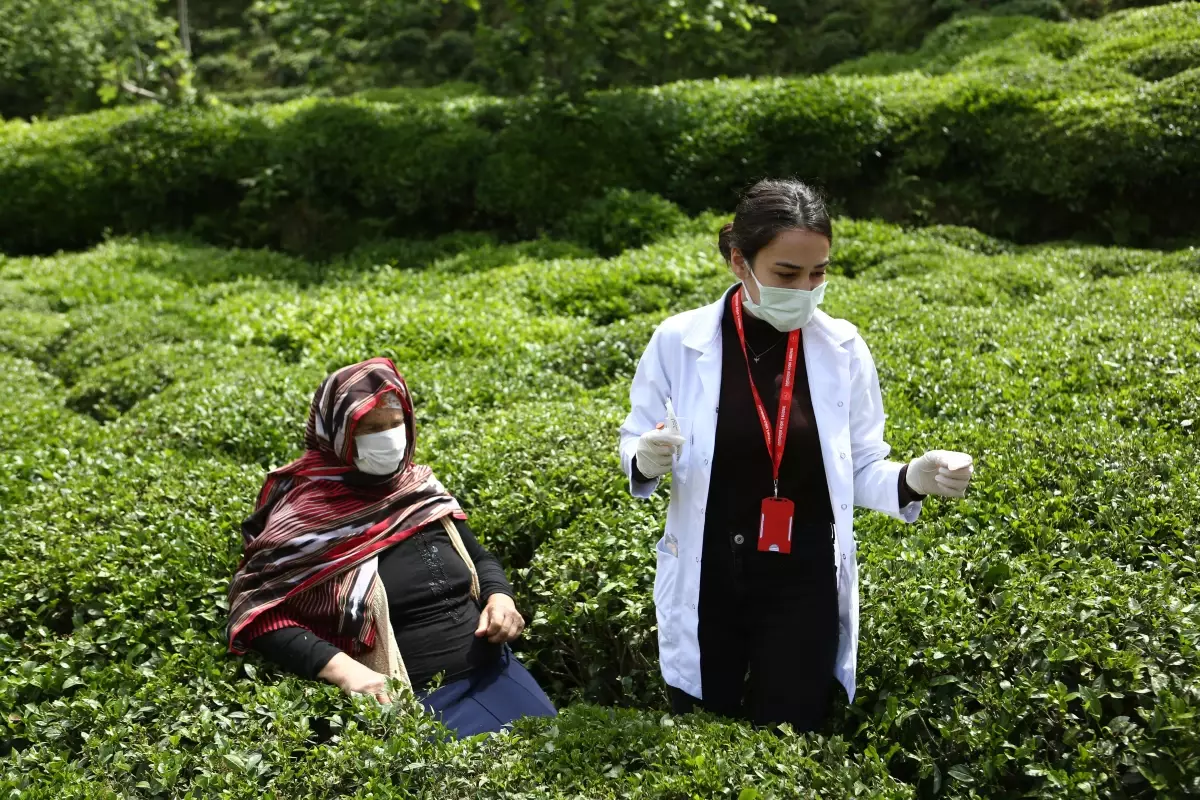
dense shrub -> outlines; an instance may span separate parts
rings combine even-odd
[[[1070,13],[1060,0],[1006,0],[988,8],[988,14],[999,17],[1010,16],[1026,16],[1058,22],[1065,21],[1070,18]]]
[[[9,122],[0,131],[0,180],[8,189],[0,199],[0,241],[8,252],[44,252],[94,241],[105,231],[193,228],[210,238],[328,255],[368,236],[441,232],[471,226],[529,234],[553,228],[608,192],[655,192],[689,212],[732,206],[737,190],[761,175],[791,173],[819,181],[843,210],[884,219],[963,224],[1019,241],[1077,236],[1134,243],[1195,234],[1199,151],[1189,133],[1198,127],[1194,67],[1150,84],[1133,73],[1160,77],[1186,65],[1200,28],[1196,3],[1180,3],[1067,25],[990,22],[983,31],[949,28],[933,60],[960,66],[945,75],[837,76],[806,79],[696,83],[598,94],[583,108],[556,101],[403,98],[395,105],[352,100],[303,101],[272,108],[116,112],[32,126]],[[585,234],[619,247],[627,236],[586,228]],[[1011,29],[1003,44],[964,55],[979,42]]]
[[[517,583],[533,615],[525,645],[529,652],[529,665],[542,676],[548,692],[578,700],[645,707],[664,707],[666,699],[657,667],[657,643],[654,637],[654,609],[652,599],[655,542],[661,535],[665,501],[663,496],[648,504],[624,500],[611,508],[599,508],[582,515],[541,546],[528,568],[519,571]],[[610,457],[609,471],[620,465]]]
[[[686,222],[686,217],[678,207],[657,195],[620,189],[606,191],[603,196],[587,203],[564,219],[558,231],[563,237],[581,242],[605,256],[615,255],[627,249],[636,248],[661,238],[666,238]]]
[[[850,61],[839,64],[829,71],[834,74],[889,74],[916,69],[932,74],[940,74],[953,70],[964,58],[1001,43],[1023,30],[1046,27],[1048,24],[1026,15],[1001,16],[978,15],[959,18],[941,25],[928,35],[917,50],[907,53],[881,51]]]
[[[731,280],[712,243],[718,216],[685,223],[686,234],[605,261],[548,241],[504,246],[479,233],[426,242],[377,242],[321,268],[262,251],[227,251],[184,242],[116,240],[84,253],[0,260],[0,367],[15,389],[0,397],[0,586],[0,790],[21,797],[315,797],[708,796],[1185,797],[1199,792],[1200,600],[1194,557],[1200,521],[1195,439],[1200,412],[1200,254],[1066,245],[1019,246],[960,226],[907,230],[875,221],[837,220],[827,309],[858,324],[878,362],[897,459],[940,445],[975,453],[979,478],[965,503],[930,502],[916,527],[868,514],[858,520],[863,623],[857,701],[838,705],[828,736],[777,737],[726,722],[668,715],[655,657],[651,559],[667,496],[643,503],[629,498],[615,448],[632,370],[655,325],[667,314],[715,298]],[[419,425],[418,450],[462,501],[485,542],[505,560],[530,625],[519,652],[560,704],[585,701],[630,709],[574,705],[558,720],[523,722],[516,736],[442,743],[429,720],[345,700],[331,688],[284,676],[261,660],[224,657],[224,589],[241,552],[238,529],[266,469],[295,457],[310,394],[328,368],[381,352],[395,357],[413,384]]]
[[[1151,81],[1156,81],[1165,79],[1200,66],[1200,43],[1193,39],[1189,41],[1170,41],[1153,45],[1132,55],[1125,63],[1125,69],[1142,78]]]
[[[261,105],[279,104],[310,97],[331,97],[332,93],[329,89],[323,88],[298,87],[228,91],[218,91],[213,94],[222,102],[237,107],[243,107]]]
[[[903,53],[880,51],[836,66],[830,71],[837,74],[887,74],[916,69],[934,75],[957,69],[1007,65],[1028,65],[1045,56],[1060,62],[1075,59],[1086,64],[1127,70],[1149,80],[1157,79],[1137,71],[1140,63],[1161,60],[1182,64],[1187,62],[1190,44],[1197,38],[1197,11],[1195,3],[1177,3],[1152,9],[1133,9],[1115,13],[1098,21],[1082,20],[1060,25],[1046,20],[1054,18],[1041,14],[1011,15],[999,13],[1012,4],[1004,4],[987,15],[973,15],[956,18],[933,30],[915,51]]]
[[[251,66],[249,62],[230,53],[201,56],[196,59],[195,65],[197,76],[207,86],[217,89],[227,86],[244,84],[251,73]]]

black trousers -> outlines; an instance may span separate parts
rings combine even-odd
[[[757,531],[726,531],[724,535],[706,535],[702,567],[699,614],[699,639],[703,701],[670,686],[670,697],[675,714],[702,710],[767,726],[789,723],[798,731],[820,730],[826,721],[836,684],[833,673],[838,643],[838,606],[832,524],[796,525],[790,555],[757,551]]]

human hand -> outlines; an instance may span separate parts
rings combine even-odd
[[[490,597],[482,613],[475,633],[476,637],[487,637],[488,641],[494,644],[510,642],[519,637],[525,626],[525,621],[517,610],[511,597],[498,593]]]
[[[337,686],[348,695],[362,694],[370,695],[383,704],[392,703],[387,691],[387,677],[370,669],[343,652],[335,655],[319,673],[318,677]]]

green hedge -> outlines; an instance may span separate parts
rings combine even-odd
[[[1200,413],[1200,252],[1015,244],[962,227],[916,229],[838,218],[827,309],[860,325],[879,366],[897,459],[939,445],[976,454],[979,479],[965,503],[930,502],[916,527],[868,514],[858,520],[863,624],[857,701],[838,705],[827,737],[772,737],[726,722],[668,715],[656,661],[651,556],[665,510],[665,493],[646,503],[629,498],[618,462],[616,428],[626,410],[629,377],[655,325],[666,315],[716,297],[732,281],[712,243],[715,216],[684,223],[682,235],[606,260],[550,240],[509,246],[477,233],[424,242],[376,242],[321,267],[266,251],[235,251],[161,239],[115,240],[81,254],[0,259],[0,366],[16,388],[0,397],[0,586],[0,794],[27,797],[540,797],[709,796],[1184,797],[1200,792],[1200,598],[1194,558],[1200,521],[1195,439]],[[239,526],[267,469],[297,455],[310,392],[331,366],[377,354],[393,356],[410,377],[417,404],[420,452],[463,502],[486,544],[506,562],[529,626],[518,651],[566,712],[559,720],[523,723],[517,736],[439,744],[429,722],[349,702],[330,687],[289,678],[257,658],[228,659],[222,644],[224,589],[240,555]]]
[[[842,75],[891,74],[915,69],[931,75],[995,65],[1025,65],[1047,58],[1059,61],[1073,60],[1126,70],[1152,82],[1200,65],[1193,56],[1198,14],[1195,3],[1176,3],[1151,9],[1136,9],[1115,13],[1098,21],[1082,20],[1060,24],[1031,16],[987,15],[965,16],[949,21],[931,32],[916,51],[908,53],[879,52],[837,65],[829,72]],[[1142,62],[1163,60],[1157,70],[1141,67]]]
[[[415,98],[394,104],[349,100],[304,100],[278,106],[111,112],[41,124],[6,123],[0,133],[0,245],[9,252],[43,252],[95,242],[106,232],[193,229],[208,238],[322,255],[348,249],[366,236],[427,234],[473,227],[525,234],[560,228],[608,252],[644,241],[645,231],[671,228],[669,206],[620,209],[624,227],[606,231],[590,220],[605,193],[655,192],[690,212],[732,207],[737,189],[759,176],[794,173],[821,183],[842,208],[859,216],[968,225],[1009,238],[1035,240],[1081,236],[1132,243],[1195,235],[1200,163],[1194,42],[1200,35],[1200,4],[1181,4],[1122,12],[1095,23],[1019,23],[1003,17],[983,24],[983,33],[942,32],[933,61],[955,69],[939,77],[916,73],[694,83],[597,94],[587,107],[470,97],[440,101]],[[1000,44],[958,56],[1011,30]]]

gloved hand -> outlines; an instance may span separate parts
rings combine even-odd
[[[973,473],[973,461],[970,455],[954,451],[934,450],[926,453],[922,456],[911,461],[906,474],[906,482],[913,491],[919,494],[958,498],[964,497]]]
[[[637,444],[636,455],[637,469],[648,478],[658,478],[671,471],[675,449],[684,444],[685,440],[683,436],[664,430],[651,430],[641,435]]]

